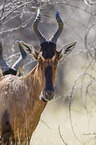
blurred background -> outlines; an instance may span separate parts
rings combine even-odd
[[[55,17],[56,11],[59,10],[62,19],[64,23],[64,29],[57,42],[57,50],[59,50],[65,45],[74,41],[77,41],[77,45],[71,54],[62,60],[58,65],[58,70],[57,79],[55,85],[56,95],[55,99],[47,104],[47,106],[42,114],[39,124],[32,137],[31,142],[32,145],[96,145],[96,67],[96,62],[95,64],[96,56],[96,0],[18,0],[0,0],[0,41],[3,41],[4,45],[4,50],[3,54],[8,64],[12,65],[19,57],[20,54],[19,49],[16,43],[15,44],[16,40],[22,40],[28,43],[33,45],[39,51],[39,41],[32,28],[32,24],[36,16],[37,10],[40,7],[41,15],[42,19],[39,25],[40,31],[49,39],[56,31],[58,27]],[[27,56],[26,62],[22,70],[24,76],[37,64],[32,58],[28,57]]]

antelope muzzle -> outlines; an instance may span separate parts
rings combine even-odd
[[[47,102],[52,100],[55,96],[55,91],[50,91],[52,90],[48,91],[42,91],[40,96],[40,100],[44,101],[42,102]]]
[[[50,65],[46,67],[45,72],[45,87],[43,91],[41,93],[40,99],[43,101],[47,102],[48,101],[52,100],[54,98],[55,94],[54,88],[53,85],[53,78],[52,69],[52,65],[51,67]]]

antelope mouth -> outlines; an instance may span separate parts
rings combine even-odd
[[[42,102],[47,102],[52,100],[55,96],[55,91],[42,91],[40,96],[40,100],[44,101]]]

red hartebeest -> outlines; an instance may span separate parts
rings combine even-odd
[[[18,69],[22,67],[24,63],[27,56],[26,52],[24,50],[20,44],[18,43],[19,48],[20,52],[21,53],[19,58],[12,66],[8,65],[3,57],[3,43],[1,40],[0,45],[0,69],[2,70],[2,74],[3,76],[9,74],[17,75]]]
[[[68,45],[63,48],[58,52],[57,53],[56,46],[56,42],[63,29],[63,23],[59,15],[59,11],[57,11],[56,15],[56,19],[59,26],[58,30],[56,32],[53,37],[49,40],[47,40],[45,36],[41,34],[41,33],[38,29],[38,25],[40,21],[40,11],[38,10],[37,16],[34,22],[33,27],[34,30],[40,41],[40,50],[38,51],[35,50],[32,45],[30,45],[22,41],[21,41],[16,42],[22,47],[29,56],[34,57],[37,62],[38,62],[36,66],[32,69],[32,71],[25,76],[21,77],[15,76],[11,74],[9,74],[0,78],[0,134],[4,141],[5,142],[9,143],[9,139],[22,142],[31,137],[33,132],[35,129],[40,119],[41,114],[45,107],[48,101],[52,100],[55,94],[54,85],[57,73],[57,65],[59,60],[63,57],[69,54],[75,46],[77,42],[74,42]]]

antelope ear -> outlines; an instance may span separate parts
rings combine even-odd
[[[63,47],[59,52],[59,59],[57,60],[60,60],[64,58],[66,56],[71,53],[71,52],[74,48],[76,46],[77,42],[73,42]]]
[[[36,59],[36,61],[38,57],[38,53],[33,46],[29,44],[24,42],[25,41],[15,41],[18,43],[19,47],[22,47],[27,54],[31,57]]]

